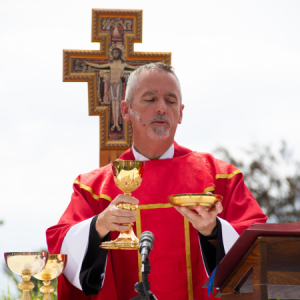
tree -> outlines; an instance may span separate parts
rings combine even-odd
[[[269,222],[300,222],[300,162],[294,160],[291,152],[288,148],[286,142],[282,141],[279,149],[273,149],[269,146],[260,146],[254,143],[248,150],[244,150],[243,154],[247,156],[243,160],[233,158],[227,149],[221,147],[216,149],[214,153],[225,161],[234,165],[242,171],[244,176],[245,182],[251,192],[261,207],[268,217]]]

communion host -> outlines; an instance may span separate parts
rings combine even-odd
[[[46,231],[49,253],[60,253],[68,255],[68,261],[65,271],[58,281],[58,299],[63,300],[101,300],[128,300],[138,295],[134,290],[134,284],[139,281],[138,251],[120,250],[106,250],[99,247],[102,242],[116,239],[120,231],[126,231],[128,227],[120,224],[135,222],[133,228],[136,233],[136,226],[140,226],[141,232],[150,231],[155,235],[155,243],[150,255],[151,271],[149,278],[152,293],[160,300],[172,299],[185,300],[195,299],[200,300],[208,299],[207,290],[202,289],[202,285],[216,265],[229,250],[241,233],[253,223],[266,221],[266,217],[244,183],[241,171],[226,162],[221,161],[206,153],[196,152],[176,144],[174,138],[177,127],[182,122],[184,109],[179,81],[172,67],[161,63],[153,63],[142,66],[129,76],[125,100],[121,104],[121,109],[124,120],[131,121],[133,130],[133,146],[122,155],[119,160],[132,160],[145,161],[145,169],[141,186],[131,196],[123,195],[114,182],[111,166],[108,165],[77,177],[73,185],[74,191],[68,207],[57,224]],[[184,207],[174,208],[168,202],[168,196],[175,194],[208,192],[223,195],[222,203],[218,202],[212,210],[208,211],[199,205],[192,211]],[[138,204],[140,208],[136,211],[130,211],[117,208],[118,204],[123,202]]]

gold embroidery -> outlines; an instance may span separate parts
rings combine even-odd
[[[150,209],[163,208],[167,208],[174,207],[171,204],[167,203],[166,204],[162,203],[157,203],[159,204],[153,204],[139,205],[139,208],[142,209]]]
[[[238,170],[236,170],[230,174],[218,174],[216,175],[216,179],[223,178],[229,179],[233,177],[237,174],[242,173],[241,171],[237,169]]]
[[[187,272],[188,290],[189,300],[193,300],[193,290],[192,273],[191,258],[190,239],[189,226],[189,222],[188,220],[184,218],[185,243],[186,253]],[[136,219],[136,234],[139,239],[141,235],[141,217],[140,210],[143,209],[169,208],[174,206],[170,205],[172,204],[159,203],[157,204],[156,204],[139,205],[137,212]],[[139,277],[139,281],[142,281],[142,277],[141,268],[142,263],[140,254],[138,254],[138,259]],[[204,190],[206,190],[210,189],[214,190],[214,187],[210,187],[208,188]]]
[[[141,220],[140,207],[138,207],[136,217],[136,235],[138,239],[140,239],[141,233]],[[142,280],[142,275],[141,271],[142,261],[141,256],[138,251],[138,264],[139,282],[143,281]]]
[[[185,218],[184,217],[184,221],[185,239],[186,256],[187,272],[188,290],[189,300],[193,300],[193,289],[192,274],[191,257],[190,240],[189,221]]]
[[[94,194],[93,190],[89,187],[80,183],[80,182],[76,180],[75,179],[74,184],[79,184],[80,188],[84,189],[84,190],[88,191],[95,200],[99,200],[101,198],[105,199],[111,202],[112,201],[111,197],[108,197],[110,196],[104,194],[96,195]]]
[[[211,192],[215,190],[215,187],[213,186],[211,187],[206,187],[208,188],[204,189],[203,194],[208,193],[206,192]]]

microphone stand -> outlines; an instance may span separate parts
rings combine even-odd
[[[139,293],[139,295],[131,299],[132,300],[157,300],[157,299],[150,290],[150,283],[148,280],[148,276],[150,273],[150,268],[151,270],[149,259],[147,256],[144,262],[143,261],[142,272],[142,278],[143,278],[142,282],[139,282],[135,284],[135,291]]]

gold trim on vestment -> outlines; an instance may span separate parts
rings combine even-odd
[[[184,222],[185,242],[186,254],[187,274],[188,290],[189,300],[193,300],[193,290],[192,273],[191,258],[190,239],[189,226],[189,222],[188,220],[184,218]],[[139,239],[141,235],[141,215],[140,210],[145,209],[170,208],[174,206],[168,203],[159,203],[157,204],[153,204],[139,205],[137,210],[136,221],[136,234]],[[142,277],[141,268],[142,264],[141,255],[138,254],[138,261],[139,281],[142,281]],[[210,187],[204,190],[205,191],[209,191],[214,190],[214,187]]]
[[[158,203],[159,204],[155,204],[139,205],[138,207],[136,217],[136,234],[138,239],[140,239],[141,233],[141,217],[140,210],[143,209],[150,209],[163,208],[167,208],[174,207],[170,204]],[[138,255],[138,261],[139,275],[139,279],[140,283],[142,281],[142,277],[141,268],[142,264],[141,255]]]
[[[139,206],[136,212],[136,235],[138,239],[140,239],[141,233],[141,221],[140,206]],[[138,266],[139,282],[142,282],[142,275],[141,271],[142,261],[141,256],[138,252]]]
[[[193,300],[193,286],[192,275],[191,256],[190,239],[189,222],[185,217],[184,219],[184,223],[185,239],[186,257],[187,273],[188,291],[189,300]]]
[[[204,189],[203,194],[206,194],[207,192],[211,192],[215,190],[215,187],[213,186],[211,187],[207,187],[209,188]]]
[[[167,208],[174,207],[171,204],[167,203],[160,203],[156,204],[152,204],[140,205],[138,206],[140,210],[141,209],[150,209],[163,208]]]
[[[216,175],[216,179],[223,178],[229,179],[233,177],[237,174],[242,173],[241,171],[237,169],[238,170],[236,170],[230,174],[218,174]]]
[[[92,188],[89,187],[80,183],[80,182],[76,180],[75,179],[74,184],[79,184],[80,188],[84,189],[84,190],[88,191],[95,200],[99,200],[101,198],[105,199],[111,202],[112,201],[111,197],[108,197],[110,196],[104,194],[96,195],[94,193],[92,189]]]

